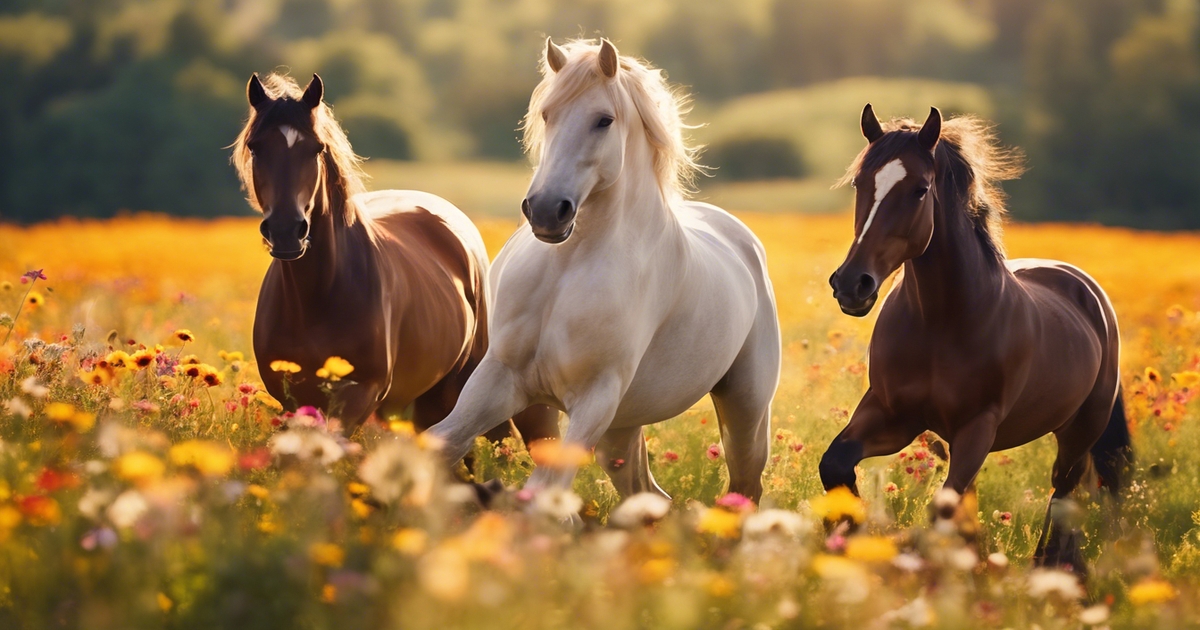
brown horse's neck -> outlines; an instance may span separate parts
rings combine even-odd
[[[931,321],[960,318],[964,315],[991,309],[998,297],[1008,272],[1000,255],[988,245],[974,218],[968,213],[964,193],[939,187],[934,202],[934,228],[931,240],[923,254],[905,263],[903,290],[925,319]]]
[[[339,176],[333,168],[326,166],[324,176],[316,192],[309,236],[310,243],[304,256],[294,261],[281,262],[282,277],[290,292],[302,300],[325,301],[345,291],[358,295],[363,294],[362,287],[369,285],[377,273],[372,256],[373,249],[367,219],[359,214],[341,184]],[[356,219],[348,225],[346,213],[356,213]]]

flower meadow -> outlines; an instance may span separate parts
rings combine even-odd
[[[841,316],[825,285],[851,235],[848,216],[743,215],[766,245],[784,333],[784,374],[774,406],[772,449],[761,506],[724,491],[725,474],[715,415],[707,401],[647,432],[653,474],[675,500],[640,494],[621,502],[589,454],[550,443],[528,452],[517,439],[476,443],[474,478],[508,485],[484,510],[463,466],[451,471],[405,418],[374,418],[348,439],[336,419],[310,407],[288,413],[261,388],[260,372],[297,373],[294,363],[255,364],[249,340],[257,287],[268,261],[249,218],[201,222],[141,216],[0,229],[0,628],[652,628],[1181,627],[1195,625],[1200,577],[1200,316],[1200,235],[1143,233],[1083,226],[1009,226],[1009,254],[1059,258],[1083,266],[1110,292],[1122,323],[1124,387],[1137,458],[1120,504],[1084,488],[1063,516],[1079,522],[1092,573],[1085,579],[1029,563],[1045,514],[1054,449],[1051,437],[990,457],[972,494],[962,500],[938,492],[945,470],[938,439],[928,435],[895,456],[867,460],[859,470],[862,497],[821,490],[816,464],[865,389],[865,359],[872,321]],[[587,461],[572,492],[525,493],[519,486],[534,465],[554,466]],[[354,365],[331,356],[319,372],[334,397],[340,382],[354,379]],[[494,254],[516,223],[493,219],[479,225]]]

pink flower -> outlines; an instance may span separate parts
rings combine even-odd
[[[46,280],[47,278],[43,272],[43,269],[39,269],[37,270],[32,270],[25,273],[22,277],[24,283],[24,279],[33,280],[41,279],[42,280]]]
[[[716,505],[736,512],[745,511],[749,511],[754,509],[754,502],[747,497],[739,493],[734,492],[730,492],[721,497],[716,501]]]
[[[716,444],[712,444],[707,450],[707,456],[709,459],[714,461],[720,458],[721,454],[720,446]]]
[[[898,491],[898,487],[894,482],[889,482],[884,489],[886,493],[894,493]]]

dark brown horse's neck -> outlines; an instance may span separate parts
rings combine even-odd
[[[362,289],[375,283],[379,274],[373,255],[374,250],[365,220],[361,215],[349,226],[344,214],[357,211],[337,182],[337,175],[328,169],[326,175],[316,192],[309,235],[309,245],[303,257],[293,261],[276,261],[282,272],[281,277],[293,299],[314,304],[319,310],[336,309],[339,302],[349,296],[358,296],[374,294]],[[343,306],[350,306],[344,302],[339,303]]]
[[[998,301],[1008,273],[1001,257],[988,246],[965,207],[964,194],[940,189],[934,201],[934,228],[931,240],[923,254],[905,263],[903,286],[904,294],[927,322],[938,324],[947,321],[961,321],[964,316],[990,311]]]

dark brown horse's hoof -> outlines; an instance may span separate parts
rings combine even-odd
[[[470,483],[475,493],[480,506],[486,509],[490,508],[497,498],[501,496],[506,492],[506,488],[501,480],[497,478],[484,483]]]

